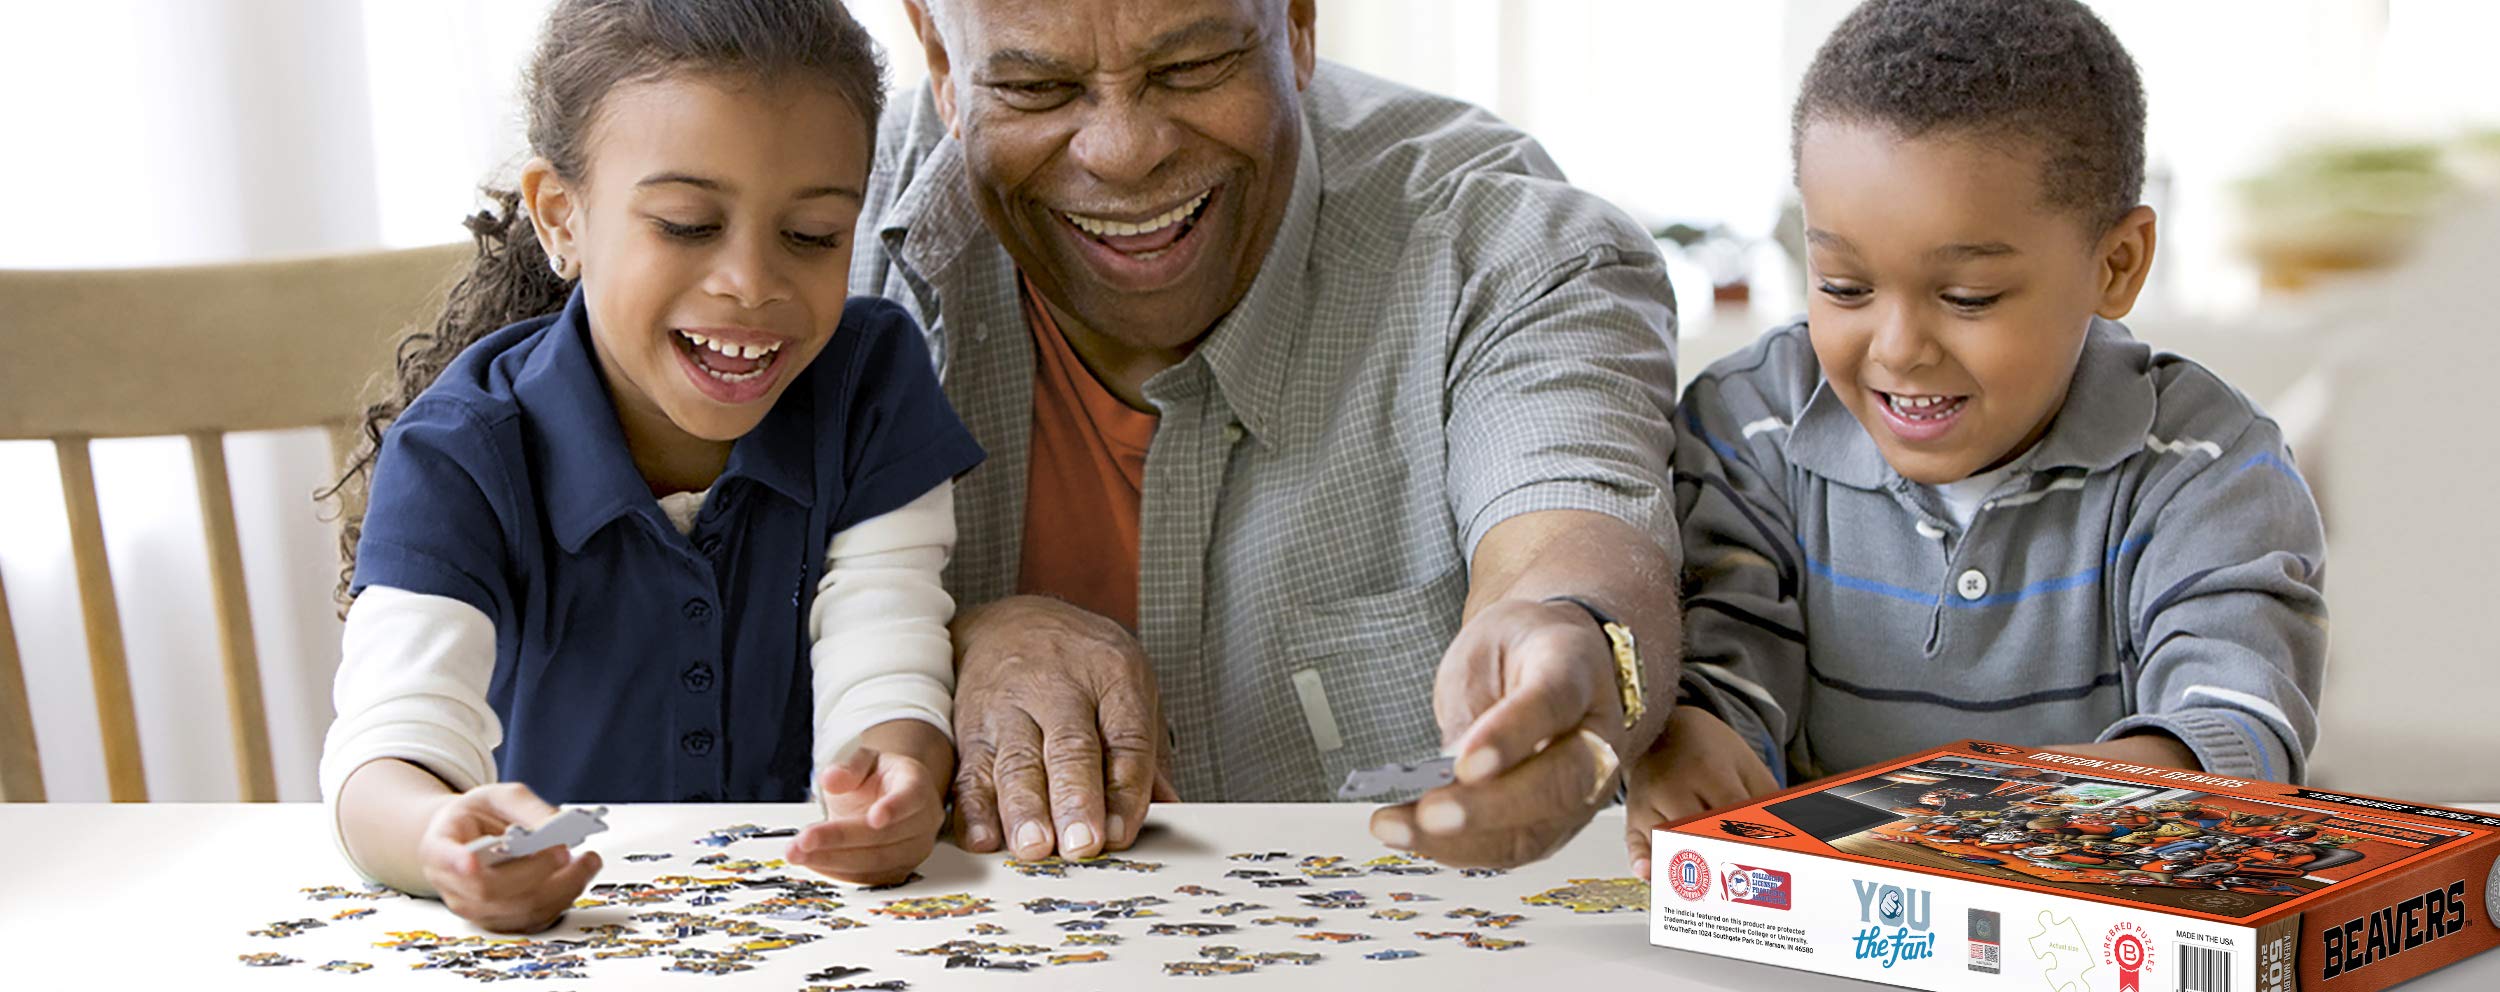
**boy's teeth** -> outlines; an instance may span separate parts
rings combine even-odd
[[[1945,396],[1932,396],[1912,397],[1895,394],[1887,394],[1888,403],[1896,412],[1913,419],[1929,419],[1944,412],[1946,408],[1958,403],[1960,398]]]
[[[1123,237],[1152,233],[1185,220],[1205,202],[1208,194],[1202,193],[1190,201],[1161,216],[1136,224],[1101,219],[1073,213],[1063,213],[1065,217],[1086,233],[1099,237]]]

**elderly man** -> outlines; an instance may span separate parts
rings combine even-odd
[[[956,835],[969,850],[1085,856],[1133,842],[1151,797],[1233,801],[1325,800],[1349,770],[1449,751],[1458,783],[1373,814],[1382,841],[1457,864],[1516,864],[1551,853],[1614,794],[1618,762],[1656,737],[1673,691],[1678,630],[1666,454],[1671,439],[1673,303],[1653,241],[1612,207],[1569,186],[1535,142],[1474,108],[1315,61],[1313,0],[906,0],[932,79],[885,120],[852,278],[856,291],[893,297],[923,321],[954,404],[992,457],[958,488],[960,543],[948,580],[958,599]]]

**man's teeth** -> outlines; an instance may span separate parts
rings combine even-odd
[[[1948,408],[1958,407],[1963,397],[1941,396],[1929,396],[1913,397],[1894,394],[1886,394],[1889,404],[1895,412],[1909,419],[1931,419],[1949,412]]]
[[[711,339],[691,332],[678,332],[699,347],[707,349],[728,358],[755,359],[777,352],[781,346],[780,341],[766,346],[743,345]]]
[[[1185,220],[1204,204],[1209,194],[1201,193],[1195,198],[1165,214],[1141,223],[1128,223],[1097,218],[1071,213],[1062,213],[1068,220],[1080,229],[1097,237],[1124,237],[1154,233]]]

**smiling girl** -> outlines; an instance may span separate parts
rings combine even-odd
[[[348,858],[377,881],[431,895],[487,929],[521,932],[550,924],[598,871],[599,857],[558,849],[488,867],[467,852],[468,841],[546,819],[561,802],[791,802],[816,789],[826,817],[793,840],[790,861],[857,882],[899,880],[931,851],[952,766],[950,601],[938,580],[954,539],[950,482],[982,456],[943,399],[919,331],[896,306],[847,296],[847,269],[883,91],[882,65],[865,33],[835,0],[559,0],[526,77],[531,157],[496,215],[472,218],[480,254],[435,327],[401,343],[394,398],[368,411],[368,446],[341,485],[369,493],[348,531],[350,607],[321,777]]]

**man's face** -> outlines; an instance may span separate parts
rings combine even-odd
[[[2122,317],[2132,304],[2151,250],[2151,213],[2141,206],[2105,235],[2046,199],[2042,153],[1953,135],[1906,138],[1885,127],[1820,121],[1808,127],[1798,145],[1798,174],[1809,243],[1809,335],[1829,387],[1863,426],[1893,470],[1912,482],[1934,485],[1957,481],[2008,462],[2041,438],[2061,408],[2094,314]]]
[[[1312,0],[915,0],[937,100],[965,150],[974,200],[1012,258],[1046,297],[1093,332],[1144,349],[1178,349],[1193,343],[1245,296],[1283,218],[1299,150],[1299,93],[1313,69]]]

